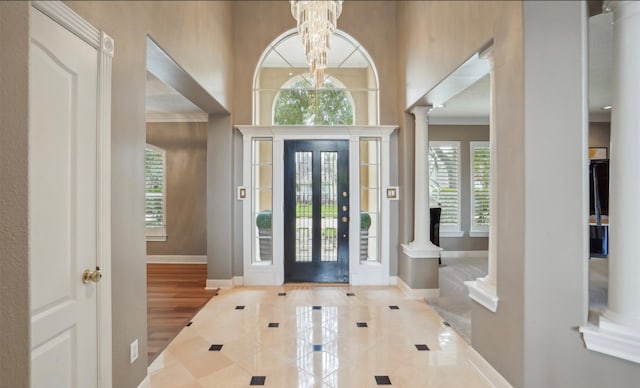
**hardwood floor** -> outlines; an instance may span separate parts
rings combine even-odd
[[[213,296],[217,295],[217,290],[205,290],[207,274],[207,264],[147,264],[147,297],[148,329],[148,365],[152,362],[178,333]]]

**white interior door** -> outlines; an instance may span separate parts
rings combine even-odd
[[[85,269],[96,270],[97,211],[96,206],[97,184],[97,83],[98,51],[33,7],[31,13],[30,67],[29,192],[30,220],[31,348],[32,354],[31,387],[97,387],[97,283],[84,284],[81,277]]]

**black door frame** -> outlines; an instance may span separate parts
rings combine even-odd
[[[349,140],[284,140],[284,278],[286,282],[332,282],[349,283]],[[296,252],[295,246],[296,232],[295,152],[313,151],[313,171],[312,196],[313,200],[312,229],[312,262],[295,262]],[[319,180],[320,172],[320,155],[321,151],[338,152],[338,171],[337,204],[338,210],[337,231],[337,261],[333,262],[321,261],[321,185]]]

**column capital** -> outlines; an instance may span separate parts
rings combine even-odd
[[[640,17],[640,2],[633,0],[606,0],[603,4],[603,10],[606,12],[614,12],[614,23],[617,18],[629,16],[633,15],[639,17]]]
[[[413,107],[410,111],[411,114],[415,116],[416,119],[420,118],[424,118],[428,123],[428,116],[433,107],[432,105],[426,105],[424,106],[417,106]]]

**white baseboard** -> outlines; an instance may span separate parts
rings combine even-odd
[[[154,264],[207,264],[207,255],[147,255],[147,263]]]
[[[406,284],[400,277],[396,277],[397,281],[397,285],[406,296],[412,299],[431,299],[439,297],[439,289],[413,289]]]
[[[165,367],[164,358],[164,352],[161,352],[156,358],[148,367],[147,370],[148,375],[150,375],[154,372],[161,369]]]
[[[147,375],[143,381],[138,385],[138,388],[151,388],[151,384],[149,375]]]
[[[441,254],[442,259],[451,258],[481,258],[488,259],[488,250],[481,250],[459,251],[451,251],[443,250]]]
[[[468,359],[471,364],[485,379],[492,387],[497,388],[513,388],[511,384],[496,370],[494,369],[492,365],[483,358],[471,345],[468,349]]]
[[[233,279],[207,279],[206,284],[206,289],[219,289],[217,288],[224,289],[233,288]]]
[[[227,289],[232,288],[238,286],[244,286],[244,278],[241,276],[236,276],[230,279],[207,279],[206,285],[206,289]]]

